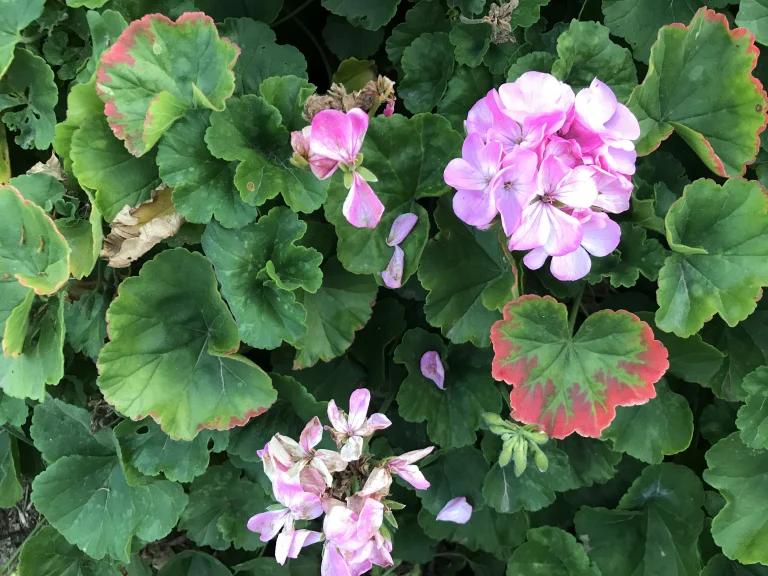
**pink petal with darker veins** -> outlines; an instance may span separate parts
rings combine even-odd
[[[350,431],[354,432],[361,428],[365,422],[370,402],[370,393],[366,388],[361,388],[354,391],[350,397],[350,403],[348,417],[348,424]]]
[[[345,200],[342,209],[343,214],[349,223],[358,228],[375,228],[380,220],[385,208],[384,206],[366,181],[356,172],[353,174],[353,183]]]
[[[440,355],[437,351],[428,351],[421,356],[420,363],[421,374],[426,378],[434,382],[436,386],[442,390],[444,387],[444,381],[445,377],[444,368]]]

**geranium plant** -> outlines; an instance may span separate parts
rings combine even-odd
[[[711,576],[768,574],[768,309],[761,297],[768,278],[768,152],[760,142],[768,117],[762,44],[768,44],[766,0],[718,0],[710,6],[679,0],[0,0],[0,576],[363,576]]]

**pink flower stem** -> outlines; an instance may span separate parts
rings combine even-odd
[[[578,292],[574,298],[571,309],[569,313],[569,325],[571,333],[573,332],[580,307],[583,294],[584,293],[585,283],[583,283]]]

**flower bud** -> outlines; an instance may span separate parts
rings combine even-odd
[[[508,427],[504,426],[494,425],[489,426],[489,430],[493,433],[497,435],[502,435],[508,433],[510,433],[510,429]]]
[[[548,459],[542,450],[535,446],[534,455],[534,460],[536,465],[540,472],[545,472],[548,467]]]
[[[508,465],[512,457],[514,449],[519,439],[515,438],[516,439],[511,439],[504,442],[502,450],[499,457],[499,464],[502,468]]]
[[[521,439],[519,439],[515,447],[513,456],[514,458],[514,472],[517,477],[520,477],[524,472],[527,466],[527,459],[528,443]]]
[[[544,445],[549,439],[547,435],[543,432],[539,431],[528,432],[528,437],[534,442],[539,445]]]
[[[506,427],[505,421],[497,414],[490,412],[486,412],[482,414],[483,418],[488,425],[502,426]]]

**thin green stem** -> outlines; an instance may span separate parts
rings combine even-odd
[[[584,10],[588,2],[588,0],[583,0],[583,2],[577,17],[577,20],[580,20],[582,16]]]
[[[573,333],[573,331],[580,307],[582,298],[584,292],[585,284],[582,284],[578,292],[574,298],[569,315],[569,324],[570,332]]]
[[[276,27],[284,23],[292,18],[298,14],[311,4],[315,0],[307,0],[285,16],[272,23],[270,27]]]
[[[459,15],[459,19],[461,23],[473,25],[485,23],[483,19],[474,19],[468,18],[462,15]]]
[[[11,573],[12,570],[19,557],[23,544],[23,542],[14,552],[13,554],[0,570],[0,576],[5,576]],[[26,537],[25,541],[32,537],[42,528],[48,523],[42,518],[39,523],[35,527]]]
[[[323,62],[328,77],[329,83],[332,83],[333,73],[332,69],[322,46],[314,35],[299,19],[294,16],[293,18],[297,25],[307,36],[314,45],[318,52]]]

